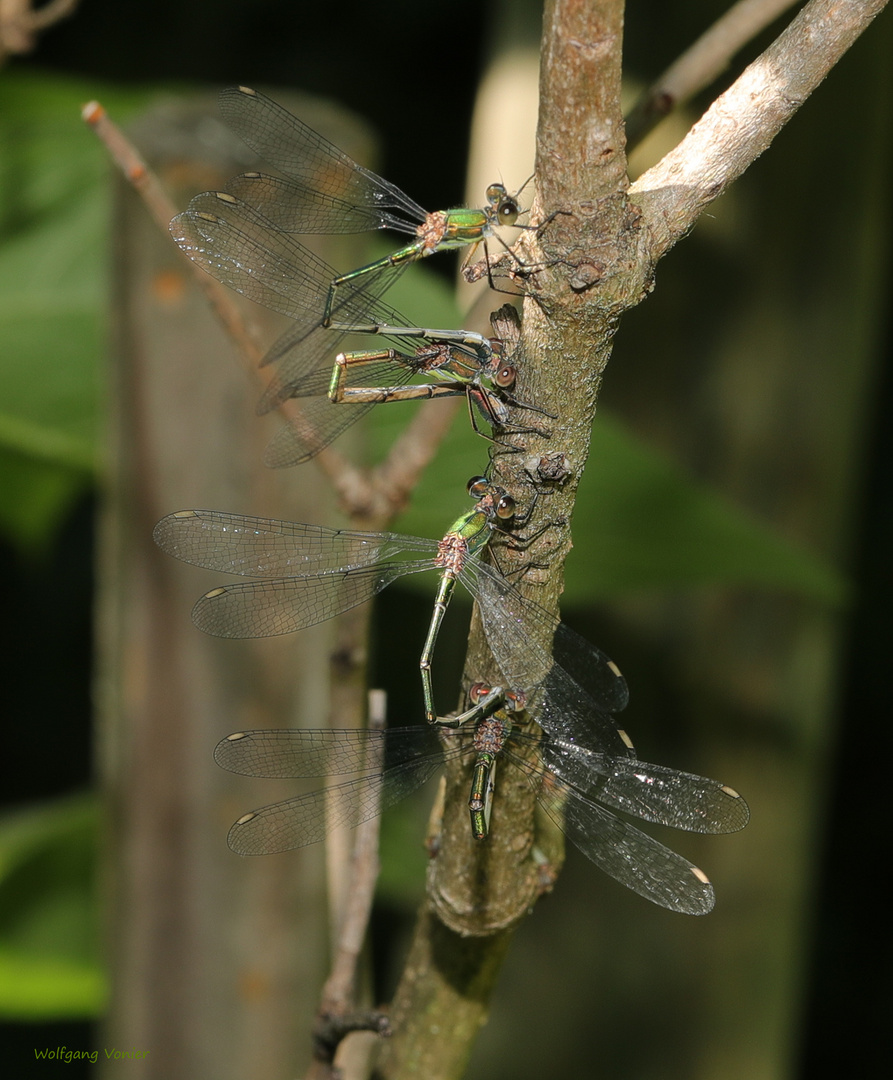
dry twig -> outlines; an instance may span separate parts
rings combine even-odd
[[[31,51],[36,45],[39,33],[72,14],[78,5],[79,0],[52,0],[40,7],[34,8],[34,0],[0,0],[0,64],[7,55],[23,54]]]
[[[307,1075],[307,1080],[327,1080],[341,1075],[334,1063],[336,1051],[346,1035],[358,1031],[371,1031],[381,1035],[390,1035],[390,1027],[387,1015],[378,1010],[356,1009],[357,968],[371,912],[376,882],[379,870],[378,849],[380,817],[374,814],[355,829],[353,854],[349,865],[349,879],[331,973],[323,989],[314,1031],[314,1061]],[[383,691],[373,689],[369,692],[368,727],[372,730],[383,730],[386,724],[386,699]],[[371,770],[383,767],[382,760],[370,760],[367,764]]]
[[[630,185],[629,197],[642,207],[644,225],[648,228],[649,257],[656,261],[688,232],[702,212],[767,149],[778,133],[885,6],[888,0],[811,0],[782,33],[712,105],[677,147]]]
[[[627,153],[639,144],[652,129],[674,109],[708,86],[726,69],[737,52],[778,17],[784,11],[793,6],[796,0],[739,0],[659,77],[633,106],[626,119]]]

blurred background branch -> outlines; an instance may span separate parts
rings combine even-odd
[[[637,100],[625,117],[628,153],[636,146],[672,111],[688,102],[695,94],[709,86],[731,63],[733,58],[743,46],[754,38],[798,0],[738,0],[671,65]]]
[[[78,7],[78,0],[49,0],[45,3],[37,5],[34,0],[0,0],[0,65],[8,56],[27,53],[35,48],[40,32],[71,15]]]

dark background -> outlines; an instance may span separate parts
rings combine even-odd
[[[465,141],[477,80],[494,33],[538,37],[538,4],[483,5],[477,0],[388,0],[387,5],[345,0],[336,5],[295,3],[291,0],[158,0],[150,6],[130,0],[88,0],[73,17],[45,35],[33,57],[13,63],[101,80],[290,86],[332,97],[367,119],[382,136],[381,173],[428,206],[452,205],[463,188]],[[890,703],[887,667],[893,513],[890,496],[893,444],[887,415],[893,389],[888,373],[877,389],[864,491],[855,518],[855,587],[841,715],[848,719],[838,738],[837,773],[829,812],[824,875],[816,901],[817,921],[798,1073],[806,1077],[821,1067],[867,1078],[890,1068],[878,1038],[889,1021],[890,942],[880,832],[887,819]],[[12,805],[81,789],[90,782],[90,665],[93,501],[87,498],[70,514],[49,561],[30,565],[4,544],[6,616],[0,624],[3,654],[8,660],[5,690],[7,723],[16,727],[13,768],[4,769],[3,801]],[[626,68],[644,78],[659,72],[725,5],[641,1],[628,4]],[[93,1045],[80,1025],[62,1024],[22,1028],[23,1045]],[[396,601],[386,595],[378,614],[386,641]],[[834,1036],[842,1031],[865,1032],[865,1039],[844,1040]],[[40,723],[35,721],[34,687],[40,687]],[[3,1024],[3,1040],[16,1040],[16,1028]]]

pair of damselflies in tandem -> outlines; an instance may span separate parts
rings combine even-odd
[[[596,734],[582,731],[573,740],[530,732],[530,725],[518,722],[509,708],[503,707],[452,727],[444,724],[374,730],[264,730],[239,732],[220,741],[214,759],[224,768],[245,775],[272,778],[322,777],[357,774],[355,779],[264,807],[243,816],[230,828],[229,847],[243,855],[267,854],[299,848],[320,841],[336,826],[354,826],[398,802],[433,776],[451,758],[471,759],[473,766],[468,805],[474,837],[483,841],[488,835],[494,798],[496,761],[505,761],[535,788],[537,802],[549,817],[600,870],[652,902],[684,914],[707,914],[715,904],[714,889],[701,869],[613,812],[617,810],[646,821],[697,833],[730,833],[745,827],[750,811],[736,791],[711,779],[637,760],[630,745],[625,756],[608,754]],[[472,694],[506,705],[502,691],[476,685]],[[577,723],[588,718],[566,717]]]
[[[170,515],[157,524],[154,538],[165,551],[194,565],[260,579],[214,589],[197,602],[192,617],[201,630],[224,637],[260,637],[304,629],[366,601],[400,576],[435,569],[442,576],[420,664],[428,727],[374,732],[247,732],[221,742],[216,760],[235,771],[263,776],[317,776],[358,771],[376,746],[385,753],[385,767],[334,789],[337,812],[325,812],[327,794],[319,792],[247,815],[230,832],[231,847],[245,854],[260,854],[315,842],[337,823],[354,824],[403,797],[439,768],[444,756],[475,753],[477,765],[473,796],[478,830],[483,834],[496,758],[503,757],[538,785],[538,801],[595,863],[625,885],[663,906],[695,915],[713,907],[713,888],[699,869],[604,808],[609,805],[648,820],[700,832],[730,832],[744,826],[749,812],[736,791],[712,780],[637,761],[630,741],[611,716],[625,707],[629,696],[625,681],[613,662],[539,605],[525,598],[498,570],[478,558],[494,532],[514,516],[514,501],[482,477],[468,485],[478,504],[454,524],[441,541],[389,533],[359,532],[195,510]],[[452,727],[437,723],[430,674],[434,643],[456,581],[461,580],[478,602],[486,638],[506,684]],[[544,734],[532,737],[512,721],[508,704],[524,701]],[[533,766],[511,749],[537,737],[543,765]]]
[[[439,251],[486,242],[496,226],[515,224],[520,209],[500,184],[488,188],[486,208],[426,212],[398,188],[357,163],[294,116],[262,94],[242,87],[223,91],[220,108],[230,125],[255,151],[286,175],[279,177],[252,172],[231,179],[225,192],[202,192],[170,224],[175,241],[190,258],[218,280],[251,299],[296,321],[272,347],[262,363],[277,365],[277,373],[257,407],[262,414],[291,397],[303,398],[300,416],[278,434],[267,452],[267,464],[279,467],[308,460],[378,402],[464,394],[491,426],[505,427],[508,406],[518,404],[509,396],[520,354],[505,361],[498,329],[496,340],[468,331],[419,328],[379,298],[410,263]],[[342,276],[297,240],[296,234],[348,233],[380,228],[413,234],[416,239],[396,252]],[[333,365],[334,351],[347,333],[380,335],[392,343],[388,349],[341,353]],[[434,381],[410,384],[417,374]]]

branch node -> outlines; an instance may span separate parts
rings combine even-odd
[[[382,1037],[389,1037],[392,1033],[389,1016],[380,1010],[359,1010],[343,1015],[326,1012],[322,1012],[317,1015],[312,1036],[314,1059],[329,1065],[333,1062],[339,1044],[348,1034],[358,1031],[371,1031]]]

